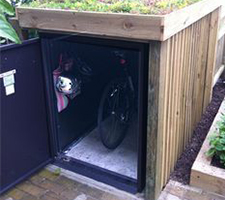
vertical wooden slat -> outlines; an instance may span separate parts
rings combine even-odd
[[[179,62],[178,57],[179,51],[178,53],[179,39],[179,34],[176,34],[175,37],[175,44],[174,48],[175,50],[174,57],[174,61],[173,65],[174,69],[174,77],[173,84],[174,88],[173,99],[174,97],[173,104],[173,133],[171,134],[175,135],[174,142],[175,150],[174,148],[175,160],[177,160],[178,154],[177,155],[178,149],[178,138],[177,123],[177,119],[176,115],[177,109],[178,91],[178,87],[179,71]]]
[[[216,60],[216,56],[217,40],[219,26],[220,12],[221,8],[218,8],[218,9],[211,13],[211,17],[209,27],[209,38],[208,45],[209,43],[208,51],[206,76],[205,80],[206,80],[205,84],[204,103],[204,109],[206,108],[209,103],[211,99],[212,92],[212,88],[214,69]]]
[[[181,91],[182,85],[182,81],[183,65],[182,66],[183,57],[182,52],[183,54],[183,43],[182,45],[183,39],[183,32],[185,31],[181,31],[179,34],[179,47],[178,52],[179,58],[178,56],[179,63],[178,67],[179,71],[178,82],[178,90],[177,105],[177,109],[176,113],[177,123],[178,141],[179,146],[178,147],[178,156],[180,155],[182,148],[182,141],[181,124],[181,99],[182,89]]]
[[[181,108],[180,113],[180,132],[182,139],[181,144],[180,144],[182,148],[185,144],[184,129],[185,122],[184,124],[185,116],[185,106],[184,95],[186,82],[185,81],[186,74],[185,72],[186,50],[186,46],[187,42],[186,37],[187,39],[187,34],[185,30],[183,30],[182,33],[181,53],[181,72],[182,70],[180,88],[181,89],[180,94],[180,104]]]
[[[157,151],[157,157],[160,157],[161,155],[161,159],[158,159],[156,165],[157,165],[156,170],[161,170],[160,176],[157,176],[156,178],[156,182],[159,189],[159,191],[162,186],[161,184],[163,183],[162,178],[163,178],[167,175],[165,174],[166,170],[165,153],[164,153],[166,149],[165,137],[166,137],[165,133],[163,129],[164,116],[166,112],[166,108],[164,106],[160,106],[164,103],[164,94],[166,89],[165,84],[166,81],[165,78],[167,74],[166,73],[166,67],[161,67],[162,66],[166,66],[167,58],[167,54],[166,56],[167,50],[167,42],[165,42],[161,44],[160,54],[160,70],[159,75],[160,73],[159,82],[159,86],[160,84],[159,91],[160,91],[159,96],[159,104],[158,117],[159,115],[158,129],[159,137],[161,138],[158,138],[157,145],[158,150]]]
[[[190,54],[189,48],[190,44],[189,40],[190,32],[190,28],[189,28],[185,30],[185,34],[184,47],[185,48],[184,52],[184,56],[183,69],[184,69],[183,84],[182,100],[183,114],[182,118],[183,124],[183,135],[184,141],[183,145],[187,144],[186,143],[186,111],[186,104],[187,82],[188,76],[187,72],[189,59],[188,58],[189,52]]]
[[[193,60],[191,68],[192,68],[191,73],[192,71],[191,88],[191,98],[192,96],[191,103],[191,112],[192,110],[191,117],[191,124],[189,134],[189,140],[191,137],[192,133],[191,129],[192,127],[194,128],[196,124],[196,110],[197,112],[196,101],[197,97],[196,96],[196,86],[198,82],[197,81],[197,61],[197,56],[199,52],[199,41],[198,37],[199,31],[199,22],[198,22],[196,23],[195,23],[193,27],[194,27],[193,45],[193,57],[192,55]]]
[[[166,172],[167,177],[169,176],[170,172],[170,135],[169,135],[167,130],[168,112],[168,95],[169,89],[170,73],[170,69],[169,65],[170,61],[171,52],[169,51],[171,44],[170,40],[167,40],[167,47],[166,58],[167,56],[166,64],[166,68],[165,84],[164,101],[164,105],[163,105],[165,109],[163,125],[163,130],[165,134],[166,137],[165,138],[166,147],[165,152],[166,152],[165,154]]]
[[[185,100],[185,139],[187,143],[188,138],[190,123],[190,117],[189,119],[190,113],[190,98],[189,100],[190,94],[190,88],[191,70],[191,65],[192,45],[192,41],[193,27],[192,25],[188,31],[188,44],[187,49],[188,47],[188,52],[186,56],[187,56],[186,71],[187,76],[186,79],[186,83]]]
[[[175,47],[174,49],[175,44],[175,40],[174,35],[171,39],[171,43],[172,43],[171,47],[171,51],[170,66],[169,66],[171,70],[170,71],[170,90],[168,96],[169,94],[169,105],[168,103],[169,109],[168,129],[167,130],[170,136],[170,140],[171,144],[174,144],[175,136],[175,134],[173,134],[173,101],[174,87],[173,83],[174,77],[174,66],[173,68],[174,61]],[[173,166],[175,161],[175,147],[174,145],[170,145],[170,152],[171,152],[170,156],[171,164],[171,168],[175,167]]]
[[[200,24],[199,35],[199,47],[197,56],[197,60],[196,81],[196,103],[197,109],[195,115],[195,121],[198,122],[203,112],[203,98],[204,96],[202,90],[203,92],[204,84],[205,70],[204,70],[206,67],[207,46],[208,47],[207,43],[204,41],[208,41],[208,36],[209,34],[206,28],[208,28],[206,26],[208,23],[208,17],[205,17]],[[205,35],[204,36],[204,37],[201,36]]]

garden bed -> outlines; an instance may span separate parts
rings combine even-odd
[[[214,135],[217,130],[218,125],[216,124],[221,120],[221,116],[225,114],[225,100],[223,100],[223,101],[218,112],[212,125],[203,144],[199,153],[192,167],[191,172],[191,176],[190,185],[201,188],[204,190],[216,193],[221,195],[225,195],[225,190],[224,192],[225,184],[225,169],[221,168],[217,166],[213,166],[215,163],[212,165],[212,158],[205,155],[206,152],[210,149],[209,138]]]
[[[44,8],[37,8],[21,7],[17,8],[17,15],[21,27],[26,28],[31,28],[41,30],[55,31],[66,32],[70,32],[85,35],[94,35],[121,38],[144,40],[153,40],[164,41],[172,36],[218,8],[221,4],[221,2],[217,0],[203,0],[199,2],[165,15],[149,15],[139,14],[117,13],[92,12],[86,11],[81,12],[73,10],[54,9]]]
[[[178,160],[174,171],[171,175],[171,179],[182,183],[186,185],[190,183],[191,168],[197,156],[206,137],[209,130],[218,111],[222,101],[223,101],[225,94],[225,84],[224,84],[222,79],[219,79],[219,80],[215,86],[213,91],[213,95],[211,103],[210,103],[202,117],[200,122],[198,124],[193,132],[193,135],[190,141],[186,147],[184,151]]]

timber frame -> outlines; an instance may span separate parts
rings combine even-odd
[[[133,39],[142,40],[151,40],[164,41],[194,23],[220,6],[220,0],[203,0],[199,2],[182,9],[166,15],[147,15],[123,14],[111,13],[89,12],[78,12],[71,10],[51,9],[20,7],[16,8],[17,17],[22,28],[31,28],[39,30],[67,32],[78,34],[105,36],[108,37]]]
[[[211,99],[217,47],[221,7],[221,0],[203,0],[199,2],[182,9],[166,15],[142,15],[103,13],[85,12],[77,12],[69,10],[40,9],[20,7],[16,9],[17,17],[22,28],[29,29],[35,29],[43,31],[66,33],[77,35],[143,42],[149,44],[148,102],[147,133],[147,155],[146,178],[146,186],[145,193],[147,199],[156,200],[162,188],[166,184],[170,174],[173,170],[177,160],[191,136],[194,128]]]

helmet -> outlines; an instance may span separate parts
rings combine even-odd
[[[61,75],[57,78],[56,87],[59,92],[64,94],[67,95],[75,94],[75,95],[80,93],[80,84],[81,82],[76,78],[72,76],[65,76]]]

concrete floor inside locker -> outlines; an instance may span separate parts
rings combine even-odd
[[[66,155],[99,167],[115,172],[134,179],[137,179],[137,155],[138,127],[137,118],[138,117],[134,116],[126,133],[126,136],[123,141],[116,149],[112,150],[107,149],[102,143],[98,131],[98,127],[93,130],[83,138],[76,142],[66,151]]]

